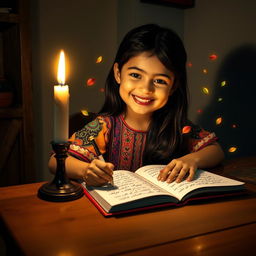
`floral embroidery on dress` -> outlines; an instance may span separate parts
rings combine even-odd
[[[115,165],[116,169],[120,169],[134,171],[142,166],[142,159],[145,146],[147,132],[140,131],[136,131],[127,125],[122,116],[117,117],[110,117],[111,122],[112,124],[112,128],[110,136],[111,139],[108,145],[107,154],[107,159]]]
[[[102,129],[102,120],[98,118],[96,118],[96,119],[86,125],[86,126],[76,133],[76,137],[75,141],[77,145],[89,146],[91,143],[89,139],[92,135],[95,139],[101,131]]]
[[[97,157],[97,155],[94,148],[89,139],[92,135],[100,148],[102,153],[106,152],[105,151],[105,141],[108,141],[108,133],[104,134],[105,130],[107,129],[103,127],[106,126],[108,130],[110,127],[104,121],[101,117],[97,117],[96,119],[89,123],[85,125],[82,129],[78,131],[72,136],[70,140],[72,143],[69,149],[69,153],[77,158],[87,162],[90,162]]]
[[[73,144],[71,144],[69,149],[69,153],[73,153],[76,157],[87,162],[91,162],[95,157],[95,154],[94,153],[89,151],[89,149],[85,148],[84,147]]]
[[[71,138],[72,143],[69,149],[69,153],[75,157],[86,162],[91,162],[97,156],[95,151],[89,140],[90,135],[94,137],[97,144],[106,161],[114,164],[116,170],[118,169],[134,171],[143,165],[143,155],[146,143],[147,132],[134,130],[127,124],[121,115],[116,117],[110,116],[99,116],[93,121],[87,124],[79,131],[74,134]],[[188,152],[195,152],[208,145],[214,143],[217,139],[216,134],[206,131],[199,126],[194,124],[189,120],[185,125],[191,128],[188,132],[182,135],[188,137]]]

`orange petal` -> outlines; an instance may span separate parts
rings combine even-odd
[[[190,132],[191,130],[191,126],[184,126],[182,130],[182,134],[186,134]]]
[[[219,57],[215,54],[211,54],[210,56],[209,54],[209,59],[213,61],[217,59]]]
[[[231,153],[232,153],[236,151],[237,149],[237,147],[231,147],[227,150]]]
[[[95,78],[89,78],[87,81],[87,86],[93,86],[95,84],[96,80]]]
[[[99,56],[96,61],[96,63],[101,63],[103,61],[103,57],[101,56]]]
[[[220,125],[221,124],[223,120],[222,117],[218,117],[216,120],[216,125]]]

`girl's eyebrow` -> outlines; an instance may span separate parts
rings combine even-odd
[[[137,70],[144,73],[148,73],[146,71],[142,69],[135,66],[132,66],[127,68],[128,70],[133,69]],[[163,76],[169,79],[170,79],[172,78],[168,75],[164,73],[158,73],[153,75],[159,76]]]

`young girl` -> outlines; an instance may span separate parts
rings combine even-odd
[[[144,165],[151,164],[166,164],[165,168],[159,173],[158,180],[169,182],[181,182],[185,177],[188,181],[192,180],[197,169],[216,166],[223,158],[223,151],[217,142],[215,134],[206,131],[188,121],[187,116],[188,101],[187,96],[186,65],[186,53],[181,39],[172,30],[152,24],[147,24],[131,30],[124,38],[120,45],[113,65],[107,78],[105,91],[106,95],[105,102],[97,118],[72,136],[68,157],[66,161],[66,170],[69,177],[77,179],[83,179],[88,185],[101,186],[112,180],[113,169],[123,169],[133,171]],[[99,160],[90,139],[92,135],[106,161]],[[51,157],[49,164],[50,169],[54,172],[56,165],[55,157]]]

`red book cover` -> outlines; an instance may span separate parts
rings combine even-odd
[[[195,201],[206,200],[222,198],[226,197],[243,195],[247,192],[245,190],[241,192],[234,192],[218,194],[206,195],[204,196],[192,197],[184,201],[177,203],[167,203],[152,205],[144,207],[134,208],[132,209],[115,212],[106,212],[101,206],[91,195],[83,186],[84,192],[87,197],[95,206],[103,216],[108,217],[122,215],[144,211],[152,210],[161,208],[174,207],[178,207],[183,206],[191,202]]]

